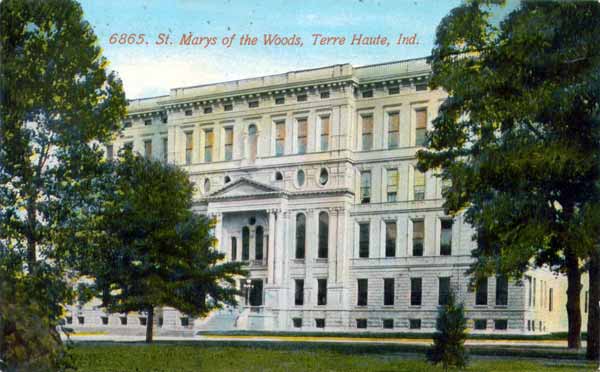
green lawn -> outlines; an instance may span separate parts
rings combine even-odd
[[[183,344],[161,343],[148,346],[143,344],[89,343],[80,343],[73,348],[74,360],[81,372],[184,372],[199,371],[222,372],[283,371],[287,372],[304,371],[343,371],[416,372],[421,371],[434,372],[443,370],[427,364],[419,354],[375,353],[364,353],[346,352],[342,349],[333,350],[329,349],[303,348],[300,344],[296,350],[274,347],[229,346],[212,343]],[[592,364],[569,365],[567,361],[522,361],[503,359],[474,359],[467,370],[473,372],[543,371],[558,372],[576,372],[595,371],[596,366]]]

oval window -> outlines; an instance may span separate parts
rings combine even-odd
[[[320,172],[319,179],[320,184],[323,185],[327,184],[328,180],[328,173],[327,169],[323,168],[322,168]]]
[[[204,182],[204,191],[205,193],[209,193],[210,191],[210,181],[207,177]]]
[[[226,183],[227,183],[231,182],[231,178],[229,176],[225,176],[224,181]]]
[[[305,174],[303,170],[299,170],[297,174],[297,182],[300,187],[304,185],[305,181]]]

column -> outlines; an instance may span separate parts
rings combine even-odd
[[[268,273],[267,280],[268,284],[274,284],[274,275],[275,253],[275,246],[276,238],[275,240],[276,228],[276,215],[274,210],[271,209],[267,211],[269,216],[268,237]]]
[[[275,217],[276,236],[275,239],[273,252],[274,260],[274,283],[281,286],[283,279],[284,251],[283,247],[285,246],[284,241],[284,230],[286,223],[285,218],[285,214],[281,210],[277,210]]]
[[[351,256],[352,248],[348,245],[351,240],[346,237],[347,233],[346,230],[347,222],[346,213],[344,209],[340,208],[337,214],[337,237],[336,241],[337,246],[336,251],[336,282],[342,282],[343,278],[345,259],[345,251],[349,252]]]
[[[339,208],[333,208],[328,211],[329,215],[329,236],[328,243],[329,247],[328,258],[328,277],[330,283],[337,283],[337,263],[338,265],[337,257],[338,245],[339,241],[338,236],[338,224]]]

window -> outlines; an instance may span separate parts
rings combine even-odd
[[[552,312],[553,310],[553,290],[551,287],[549,290],[549,295],[548,293],[549,299],[549,312]]]
[[[233,109],[233,104],[225,104],[224,107],[224,111],[232,111]]]
[[[386,257],[395,257],[396,253],[396,247],[397,229],[397,225],[395,221],[389,221],[385,223],[386,228],[386,232],[385,251]]]
[[[414,188],[413,190],[414,200],[424,200],[425,198],[425,182],[426,182],[424,173],[415,168],[414,173]]]
[[[387,202],[397,202],[397,196],[399,180],[399,174],[397,169],[387,169]]]
[[[359,223],[359,258],[369,258],[369,247],[370,223]]]
[[[107,145],[106,148],[106,158],[109,160],[113,160],[114,154],[114,152],[113,145]]]
[[[328,151],[329,147],[330,122],[330,117],[328,116],[324,116],[320,118],[321,129],[320,140],[320,151]]]
[[[366,90],[362,91],[362,98],[369,98],[373,97],[373,90]]]
[[[252,285],[250,291],[250,306],[262,306],[263,302],[263,280],[261,279],[254,279],[256,280],[252,280],[251,285]]]
[[[360,187],[361,187],[360,191],[361,203],[363,204],[370,203],[371,180],[371,172],[369,171],[365,171],[361,172],[361,183]]]
[[[413,229],[413,233],[412,256],[423,256],[424,252],[424,220],[412,220]]]
[[[360,329],[366,329],[367,327],[367,319],[365,318],[359,318],[361,319],[356,319],[356,327]]]
[[[444,256],[448,256],[452,254],[452,231],[453,221],[448,219],[441,220],[440,252],[440,255]]]
[[[109,321],[109,320],[108,316],[102,316],[101,319],[103,325],[108,325]]]
[[[584,313],[588,313],[589,305],[589,291],[585,291],[584,300]]]
[[[474,329],[477,330],[485,330],[487,327],[487,320],[485,319],[475,319],[474,322]]]
[[[252,100],[254,101],[249,101],[248,103],[248,107],[251,108],[258,108],[259,106],[259,101],[257,100]]]
[[[409,322],[409,328],[412,329],[421,329],[421,319],[410,319]]]
[[[321,91],[320,93],[320,97],[321,99],[325,99],[330,98],[330,92],[328,91]]]
[[[297,182],[299,187],[301,187],[304,185],[305,181],[305,174],[303,170],[298,170],[297,175]]]
[[[420,306],[422,303],[422,278],[411,278],[411,306]]]
[[[206,178],[204,182],[204,191],[207,195],[210,191],[210,187],[211,185],[210,183],[210,179],[208,178]]]
[[[181,326],[186,327],[190,326],[189,325],[189,318],[187,317],[182,317],[181,316],[180,321]]]
[[[530,276],[526,276],[527,283],[528,289],[528,307],[531,307],[532,305],[532,279]]]
[[[482,278],[477,282],[476,289],[476,305],[487,305],[488,301],[488,279],[486,278]]]
[[[191,164],[192,160],[193,148],[193,136],[192,132],[185,132],[185,141],[186,145],[185,150],[185,161],[186,165],[187,165]]]
[[[427,109],[420,109],[415,112],[416,116],[415,137],[415,146],[424,146],[426,139],[427,117]]]
[[[275,103],[276,105],[280,105],[285,103],[285,98],[282,96],[278,97],[275,98]]]
[[[189,110],[185,110],[185,116],[192,116],[193,112],[191,109]]]
[[[150,119],[146,119],[148,120],[144,120],[144,124],[145,126],[149,126],[152,125],[152,120]]]
[[[120,316],[120,321],[121,325],[127,325],[128,321],[127,317],[126,316],[122,316],[121,318]]]
[[[85,323],[85,317],[81,316],[78,317],[78,322],[80,325],[84,325]]]
[[[230,176],[225,176],[224,179],[224,183],[226,184],[230,182],[231,182],[231,180]]]
[[[318,240],[318,258],[328,258],[328,251],[329,229],[329,215],[324,211],[319,213],[319,225]]]
[[[302,318],[294,318],[292,319],[293,323],[293,327],[296,328],[301,328],[302,326]]]
[[[224,129],[224,160],[228,161],[232,160],[233,156],[233,148],[234,132],[232,127],[229,127]]]
[[[249,259],[249,240],[250,234],[249,229],[247,226],[242,228],[242,261],[248,261]]]
[[[214,134],[214,130],[205,130],[205,134],[204,155],[204,161],[207,162],[211,162],[213,157]]]
[[[317,297],[317,305],[326,305],[327,303],[327,279],[318,279],[317,282],[318,286]]]
[[[394,305],[395,282],[394,278],[384,278],[384,304],[385,306],[389,306]]]
[[[147,322],[147,318],[145,317],[139,317],[139,322],[141,326],[146,326]]]
[[[497,319],[495,320],[494,321],[494,326],[495,330],[506,330],[507,328],[507,319]]]
[[[71,324],[73,323],[73,319],[72,316],[67,316],[66,319],[67,324]]]
[[[508,305],[508,280],[506,276],[497,276],[496,279],[496,305],[500,306],[504,306]]]
[[[325,328],[325,319],[323,318],[316,318],[315,321],[316,328]]]
[[[394,113],[389,113],[388,118],[388,148],[393,149],[398,148],[399,144],[399,136],[400,116],[399,112],[392,112]]]
[[[302,306],[304,303],[304,280],[302,279],[296,279],[295,282],[295,291],[294,304],[297,306]]]
[[[213,111],[212,107],[204,107],[203,111],[205,115],[206,114],[209,114],[213,112]]]
[[[300,154],[305,154],[307,150],[307,120],[306,118],[297,119],[298,134],[297,139],[297,153]]]
[[[257,153],[258,137],[256,125],[252,124],[248,127],[248,136],[249,150],[249,154],[250,160],[255,160],[257,156]]]
[[[391,95],[395,94],[399,94],[400,88],[399,90],[399,86],[391,86],[393,87],[388,87],[388,94]]]
[[[275,147],[275,154],[276,156],[280,156],[284,155],[285,151],[285,142],[286,132],[285,121],[279,121],[275,123],[276,140]]]
[[[163,138],[162,141],[162,149],[163,161],[166,163],[168,160],[168,140],[167,138]]]
[[[236,261],[237,259],[237,238],[235,237],[231,237],[231,257],[232,261]]]
[[[130,121],[125,121],[124,124],[124,128],[130,128],[132,126],[132,122]]]
[[[373,115],[363,115],[362,118],[362,150],[365,151],[371,150],[373,146]]]
[[[168,120],[167,116],[163,116],[161,119],[162,124],[167,124]]]
[[[303,102],[307,101],[307,94],[300,94],[298,95],[297,96],[297,101],[299,102]]]
[[[255,259],[258,260],[262,260],[263,258],[264,235],[264,231],[262,226],[258,226],[256,229],[255,238]]]
[[[416,85],[415,86],[415,90],[418,91],[426,91],[427,89],[427,84],[418,84]]]
[[[282,181],[283,179],[283,174],[281,172],[277,171],[275,174],[275,180],[278,181]]]
[[[360,306],[367,306],[368,298],[368,279],[358,279],[357,282],[357,305]]]
[[[306,241],[305,237],[306,229],[306,218],[304,214],[300,213],[296,215],[296,250],[295,255],[296,259],[305,259],[305,245]]]
[[[322,186],[323,185],[327,184],[328,180],[328,173],[327,169],[323,168],[322,168],[320,172],[319,178],[319,182]]]
[[[393,329],[394,327],[394,320],[392,319],[383,319],[383,328],[386,329]]]
[[[439,283],[438,304],[441,305],[447,305],[449,301],[450,291],[450,277],[440,277],[439,279],[438,277]]]

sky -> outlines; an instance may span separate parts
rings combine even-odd
[[[216,1],[194,0],[80,0],[86,20],[91,23],[112,69],[116,70],[123,81],[126,94],[129,99],[168,94],[172,88],[248,78],[343,63],[362,65],[429,56],[434,42],[436,26],[451,9],[460,4],[460,0],[349,0],[343,1],[315,0],[295,1],[273,0],[222,0]],[[263,43],[265,34],[300,38],[303,46],[268,46]],[[350,45],[354,34],[366,37],[387,37],[390,45]],[[195,37],[216,37],[214,45],[180,45],[181,37],[190,33]],[[344,45],[313,45],[315,33],[333,37],[346,37]],[[139,34],[145,34],[141,44],[129,45],[109,42],[111,35],[117,34],[116,40],[124,33],[137,35],[131,40],[140,41]],[[256,45],[239,45],[242,34],[258,37]],[[404,36],[415,36],[413,44],[395,44],[400,33]],[[161,33],[169,36],[169,42],[157,45]],[[223,38],[235,35],[229,48],[223,45]]]

